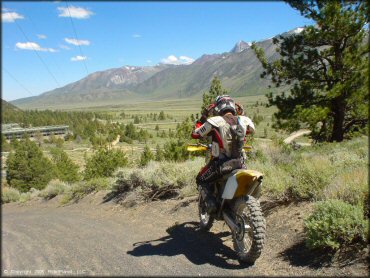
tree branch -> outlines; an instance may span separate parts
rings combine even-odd
[[[368,121],[368,119],[354,119],[352,120],[346,124],[344,128],[344,132],[348,132],[352,126],[356,124],[360,124],[365,125]]]

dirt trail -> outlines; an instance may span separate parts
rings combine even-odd
[[[119,144],[120,139],[120,135],[117,135],[117,138],[112,142],[111,143],[112,146],[115,146],[118,142]]]
[[[284,138],[284,142],[285,144],[289,144],[294,140],[299,137],[303,135],[310,134],[311,132],[310,130],[306,129],[302,129],[297,131],[290,134],[285,140]]]
[[[232,247],[230,231],[218,221],[209,233],[202,233],[197,228],[196,202],[190,199],[180,201],[172,200],[143,204],[128,208],[111,202],[101,203],[107,192],[100,192],[88,196],[77,204],[59,207],[57,198],[48,202],[42,201],[31,201],[22,205],[18,204],[3,204],[2,217],[2,273],[6,275],[13,274],[34,274],[101,275],[123,275],[127,276],[140,275],[200,276],[299,275],[331,275],[367,275],[367,266],[359,262],[353,265],[341,267],[336,266],[324,267],[325,261],[321,255],[309,255],[302,242],[303,232],[302,217],[312,209],[311,203],[292,204],[285,206],[267,202],[262,202],[267,221],[267,235],[266,244],[261,257],[253,267],[240,266]]]

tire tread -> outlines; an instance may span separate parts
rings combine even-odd
[[[233,236],[234,249],[238,254],[239,261],[243,263],[247,263],[252,264],[260,257],[264,244],[266,228],[266,222],[264,217],[258,200],[251,196],[245,196],[239,198],[235,200],[234,207],[235,212],[241,202],[245,202],[247,207],[249,208],[252,222],[253,230],[253,240],[252,245],[249,252],[245,253],[239,250],[234,235]]]

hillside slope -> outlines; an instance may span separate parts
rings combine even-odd
[[[138,85],[134,89],[138,94],[145,95],[149,97],[166,98],[186,97],[196,95],[200,95],[202,92],[207,91],[214,76],[219,76],[224,87],[229,90],[230,94],[234,96],[249,95],[258,95],[266,93],[268,81],[260,78],[262,68],[252,49],[246,49],[237,53],[225,53],[218,55],[214,55],[211,59],[206,56],[196,60],[193,64],[164,70]],[[259,42],[256,44],[264,49],[268,59],[273,59],[278,56],[275,52],[275,47],[272,43],[272,39]]]
[[[2,99],[1,100],[1,109],[2,113],[5,113],[15,111],[21,111],[21,109],[14,105]]]

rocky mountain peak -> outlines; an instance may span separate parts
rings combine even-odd
[[[237,42],[230,52],[233,53],[239,53],[245,50],[246,49],[250,48],[251,44],[250,42],[244,42],[243,40],[239,40],[241,41]]]

